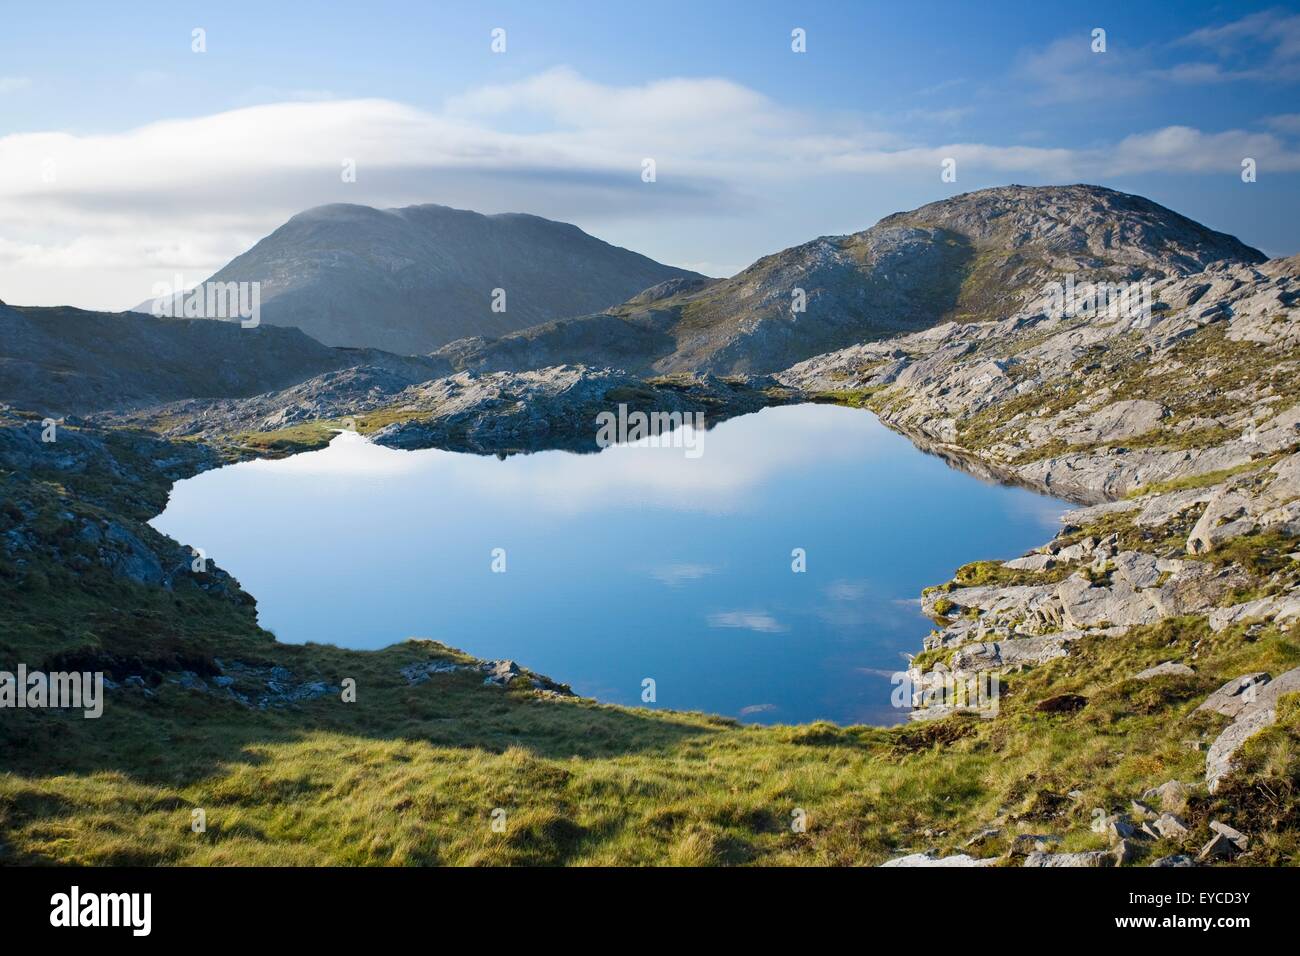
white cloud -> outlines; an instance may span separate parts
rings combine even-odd
[[[31,80],[27,77],[10,77],[0,76],[0,94],[6,94],[27,88],[31,86]]]
[[[603,86],[562,67],[514,83],[487,87],[453,98],[437,113],[384,99],[300,100],[251,106],[199,117],[163,121],[112,134],[16,133],[0,139],[0,287],[6,301],[127,308],[178,269],[202,278],[304,208],[332,201],[383,206],[435,201],[489,212],[525,211],[577,222],[585,227],[716,216],[751,208],[766,196],[830,175],[937,171],[943,158],[956,157],[963,174],[1017,174],[1057,181],[1143,171],[1235,171],[1243,156],[1253,156],[1265,170],[1296,169],[1297,158],[1271,134],[1172,127],[1131,136],[1110,147],[1082,149],[972,142],[922,144],[856,119],[790,110],[747,87],[719,78],[668,79],[635,86]],[[357,162],[357,183],[344,183],[339,175],[345,158]],[[641,182],[641,162],[656,158],[658,182]],[[735,271],[730,265],[705,271],[723,274]]]
[[[1232,130],[1212,134],[1183,126],[1173,126],[1147,133],[1131,135],[1121,140],[1109,154],[1097,157],[1102,167],[1109,173],[1117,175],[1146,172],[1154,169],[1187,172],[1220,172],[1238,170],[1243,157],[1255,158],[1262,170],[1293,172],[1300,169],[1300,155],[1286,147],[1272,134]]]

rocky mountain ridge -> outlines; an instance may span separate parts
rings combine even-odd
[[[846,236],[825,236],[764,258],[727,280],[667,282],[601,314],[557,321],[499,338],[454,342],[440,352],[460,369],[513,370],[574,362],[622,367],[641,374],[704,370],[718,374],[773,373],[803,359],[857,343],[923,329],[949,320],[964,323],[1010,314],[1041,293],[1046,284],[1070,273],[1081,282],[1123,282],[1188,275],[1220,263],[1242,265],[1263,262],[1264,254],[1145,199],[1092,185],[1053,187],[1007,186],[964,194],[884,218],[872,228]]]

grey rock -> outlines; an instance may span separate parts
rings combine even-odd
[[[1136,835],[1137,831],[1130,821],[1122,814],[1112,814],[1105,817],[1101,822],[1101,831],[1110,837],[1112,843],[1132,838]]]
[[[994,866],[998,862],[997,858],[978,859],[964,854],[959,854],[946,857],[939,857],[932,852],[912,854],[890,860],[879,865],[883,867],[943,867],[947,868],[982,867]]]
[[[1148,805],[1138,800],[1132,800],[1130,804],[1130,811],[1135,819],[1142,821],[1154,819],[1157,815],[1155,811]]]
[[[1136,846],[1130,839],[1122,838],[1117,840],[1111,850],[1111,854],[1113,858],[1115,866],[1123,866],[1128,864],[1133,861],[1137,853]]]
[[[1234,718],[1238,716],[1244,709],[1255,702],[1259,688],[1269,681],[1270,677],[1266,672],[1255,672],[1235,678],[1227,682],[1208,697],[1193,712],[1211,712]]]
[[[483,682],[487,685],[506,686],[522,674],[516,662],[508,660],[482,662],[479,666],[480,670],[486,672],[487,676]]]
[[[1163,838],[1179,840],[1186,837],[1189,833],[1187,826],[1180,818],[1173,814],[1167,812],[1161,814],[1152,825],[1153,829]]]
[[[1000,828],[993,827],[983,829],[978,832],[963,844],[967,849],[984,843],[999,836],[1002,832]]]
[[[1211,830],[1229,840],[1239,850],[1244,851],[1248,849],[1250,840],[1248,836],[1226,824],[1216,820],[1212,820],[1209,825]]]
[[[1158,403],[1142,399],[1134,399],[1112,403],[1086,417],[1076,427],[1061,432],[1060,439],[1071,444],[1108,442],[1143,434],[1156,428],[1168,411]]]
[[[1035,852],[1042,853],[1051,851],[1052,847],[1060,843],[1060,837],[1048,834],[1018,834],[1013,839],[1008,852],[1013,856],[1025,856]]]
[[[1207,618],[1212,630],[1221,631],[1235,624],[1255,619],[1261,620],[1290,621],[1300,618],[1300,595],[1289,595],[1278,597],[1268,597],[1210,611]]]
[[[1277,717],[1276,706],[1283,695],[1300,692],[1300,667],[1285,672],[1275,679],[1255,688],[1255,701],[1247,703],[1238,713],[1232,724],[1222,731],[1209,748],[1206,759],[1206,780],[1210,793],[1216,793],[1222,782],[1232,771],[1236,754],[1250,737],[1275,723]]]
[[[1258,527],[1258,522],[1250,513],[1251,498],[1242,492],[1226,491],[1212,498],[1189,536],[1186,547],[1189,554],[1205,553],[1230,540],[1253,531]]]
[[[1155,801],[1162,810],[1173,813],[1180,812],[1185,809],[1190,792],[1190,788],[1185,784],[1176,780],[1169,780],[1163,784],[1145,791],[1142,796],[1143,800]]]
[[[1240,850],[1234,842],[1223,834],[1217,833],[1201,849],[1196,858],[1197,863],[1221,859],[1231,859],[1239,854]]]
[[[1190,667],[1181,663],[1167,661],[1144,670],[1134,675],[1135,679],[1142,680],[1148,680],[1163,676],[1192,676],[1196,672]]]
[[[1116,859],[1113,853],[1106,851],[1087,851],[1071,853],[1053,853],[1035,852],[1028,855],[1023,863],[1024,867],[1078,867],[1093,868],[1115,866]]]
[[[1155,586],[1160,581],[1161,573],[1158,560],[1155,556],[1136,551],[1124,551],[1112,558],[1115,573],[1126,581],[1133,589],[1142,589]]]
[[[1002,567],[1012,570],[1041,571],[1054,568],[1058,560],[1055,556],[1048,554],[1032,554],[1005,562]]]

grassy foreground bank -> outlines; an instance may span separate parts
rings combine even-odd
[[[160,508],[169,483],[149,462],[160,451],[147,436],[88,435],[87,467],[79,471],[32,469],[0,473],[5,495],[0,532],[27,535],[23,561],[0,566],[0,670],[20,660],[32,667],[102,666],[117,678],[143,673],[147,686],[115,690],[100,720],[51,711],[0,711],[0,862],[8,864],[874,864],[909,851],[1004,855],[1019,833],[1056,835],[1063,850],[1107,849],[1110,840],[1090,828],[1095,810],[1122,811],[1148,787],[1204,775],[1204,748],[1228,719],[1191,712],[1214,688],[1244,672],[1285,670],[1300,663],[1297,632],[1241,623],[1214,634],[1201,618],[1172,618],[1116,638],[1084,637],[1067,656],[1005,677],[997,718],[965,716],[890,729],[822,724],[766,728],[703,715],[615,707],[538,692],[519,680],[507,688],[486,685],[475,670],[448,671],[413,685],[398,670],[414,662],[468,660],[433,642],[411,642],[375,652],[279,644],[257,626],[252,602],[231,580],[179,573],[167,588],[126,580],[90,560],[98,545],[82,532],[89,522],[117,526],[160,552],[168,545],[143,522]],[[1213,817],[1251,832],[1251,850],[1236,861],[1262,866],[1297,862],[1300,827],[1300,706],[1286,698],[1278,724],[1248,741],[1241,771],[1214,796],[1194,790],[1183,813],[1188,835],[1138,844],[1134,863],[1199,849]],[[176,675],[258,674],[281,667],[293,685],[322,681],[330,693],[263,707],[174,683]],[[1135,673],[1158,662],[1195,656],[1196,674],[1135,681]],[[1088,698],[1080,710],[1046,713],[1039,704],[1065,693]],[[334,688],[349,677],[356,682],[356,702],[346,703]],[[204,811],[206,829],[194,832],[194,810]]]

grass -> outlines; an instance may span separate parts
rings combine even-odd
[[[425,421],[431,417],[432,412],[402,407],[388,407],[343,418],[314,421],[271,431],[251,431],[234,433],[222,439],[222,444],[232,449],[232,457],[251,456],[277,458],[325,448],[340,430],[347,428],[367,436],[391,424],[412,421]]]
[[[413,642],[375,652],[279,644],[257,626],[251,601],[239,591],[215,592],[183,577],[170,593],[63,566],[69,553],[57,551],[32,592],[32,565],[0,590],[0,659],[54,666],[66,661],[159,678],[181,666],[204,673],[216,657],[287,667],[298,680],[357,681],[356,703],[333,696],[264,711],[160,682],[155,697],[117,693],[98,722],[53,712],[6,711],[0,724],[0,861],[12,863],[161,864],[873,864],[906,851],[959,852],[968,838],[991,824],[1003,831],[978,851],[998,854],[1019,832],[1056,833],[1071,850],[1101,845],[1088,828],[1092,809],[1123,810],[1131,797],[1170,778],[1198,779],[1205,759],[1187,743],[1212,739],[1223,719],[1189,716],[1199,700],[1229,678],[1251,670],[1281,671],[1300,663],[1297,639],[1273,626],[1253,634],[1240,626],[1213,635],[1202,621],[1178,618],[1116,638],[1084,637],[1069,657],[1003,678],[1002,712],[995,720],[961,717],[903,727],[747,726],[708,715],[616,707],[485,686],[473,673],[448,673],[411,687],[397,671],[412,660],[460,657],[440,644]],[[1274,812],[1291,819],[1297,760],[1279,744],[1264,757],[1270,769],[1259,783],[1245,783],[1232,804],[1206,797],[1193,807],[1193,842],[1206,839],[1211,814],[1252,831],[1257,823],[1234,808],[1281,800]],[[1034,572],[1008,572],[995,562],[972,562],[958,571],[959,583],[1024,583]],[[1249,863],[1298,862],[1295,829],[1273,833]],[[1196,677],[1135,683],[1135,672],[1170,658],[1194,662]],[[1075,714],[1039,714],[1037,702],[1062,693],[1082,694],[1089,704]],[[196,808],[206,813],[206,832],[189,827]],[[796,809],[807,815],[806,833],[790,828]],[[1141,858],[1190,848],[1159,844]],[[491,826],[497,808],[506,812],[503,833]],[[1276,550],[1248,539],[1245,552]],[[1296,729],[1289,710],[1278,735]],[[28,500],[54,492],[28,488]]]
[[[1233,467],[1211,471],[1163,482],[1153,482],[1135,489],[1125,496],[1131,499],[1148,495],[1211,487],[1238,475],[1264,469],[1282,459],[1282,453],[1260,457]]]
[[[473,674],[445,674],[412,688],[395,673],[407,661],[452,653],[420,641],[366,654],[321,646],[277,647],[273,656],[298,672],[357,679],[356,704],[328,697],[284,711],[258,711],[164,684],[156,699],[112,700],[100,722],[30,711],[5,724],[6,771],[0,775],[0,824],[5,862],[111,864],[872,864],[905,850],[954,850],[991,821],[1004,830],[980,854],[1003,850],[1017,832],[1056,832],[1075,848],[1101,845],[1087,827],[1093,807],[1119,811],[1150,785],[1199,778],[1205,754],[1189,749],[1188,739],[1208,740],[1224,719],[1188,716],[1198,701],[1230,676],[1256,668],[1276,672],[1300,660],[1296,640],[1274,628],[1248,639],[1241,630],[1212,636],[1202,623],[1179,618],[1117,639],[1090,638],[1078,654],[1005,679],[1001,715],[995,719],[961,718],[893,729],[820,725],[747,728],[704,715],[621,708],[482,686]],[[1293,816],[1298,751],[1268,744],[1266,786]],[[1196,648],[1197,676],[1136,683],[1131,675],[1148,664],[1189,657]],[[1296,832],[1282,830],[1251,863],[1297,863]],[[1081,693],[1090,700],[1077,714],[1048,715],[1033,710],[1038,699],[1057,693]],[[1193,820],[1214,815],[1257,830],[1225,801],[1204,797],[1192,809]],[[1272,737],[1294,736],[1300,725],[1293,707]],[[806,813],[807,832],[797,834],[789,824],[796,809]],[[194,809],[206,811],[207,831],[191,832]],[[497,808],[505,811],[504,833],[491,826]],[[1188,846],[1155,846],[1149,853],[1185,851]],[[1248,787],[1250,800],[1273,799]]]
[[[830,390],[817,393],[811,396],[812,402],[820,404],[834,404],[853,408],[866,409],[871,407],[870,402],[873,396],[883,389],[877,388]]]
[[[746,726],[710,715],[613,706],[486,686],[474,672],[443,673],[412,687],[397,672],[419,659],[464,659],[433,642],[412,642],[373,652],[279,644],[257,625],[253,601],[228,579],[181,575],[171,590],[124,583],[93,561],[69,516],[117,521],[142,537],[153,533],[142,522],[165,503],[168,482],[148,466],[157,449],[139,437],[110,436],[116,466],[55,474],[5,473],[0,533],[31,530],[41,545],[0,572],[0,669],[12,662],[145,674],[156,693],[117,692],[97,722],[53,711],[0,711],[0,862],[166,865],[293,864],[677,864],[873,864],[909,851],[965,852],[965,841],[990,825],[1001,831],[975,851],[981,856],[1004,852],[1018,833],[1059,834],[1064,849],[1101,848],[1104,840],[1089,829],[1093,810],[1122,811],[1149,786],[1203,776],[1205,746],[1225,725],[1224,717],[1192,714],[1199,700],[1229,679],[1255,669],[1278,673],[1300,664],[1298,634],[1270,625],[1211,630],[1200,618],[1174,618],[1115,637],[1085,636],[1062,659],[1002,677],[1001,713],[993,719],[964,716],[898,727]],[[1288,698],[1277,727],[1250,742],[1247,769],[1216,797],[1195,796],[1185,815],[1193,831],[1186,842],[1143,845],[1136,861],[1197,849],[1215,818],[1259,836],[1244,864],[1299,864],[1300,709]],[[264,710],[176,686],[164,678],[180,668],[216,674],[217,659],[287,667],[298,681],[355,679],[359,698],[347,704],[337,695]],[[1205,557],[1276,575],[1291,542],[1265,535],[1243,538]],[[1073,535],[1117,533],[1149,550],[1180,548],[1186,529],[1136,530],[1128,514],[1114,514]],[[982,560],[959,569],[954,585],[1039,583],[1067,571],[1015,572]],[[1168,659],[1191,663],[1195,675],[1136,682],[1134,673]],[[1074,713],[1040,713],[1038,704],[1060,694],[1081,694],[1088,703]],[[329,432],[322,424],[278,436],[282,450]],[[206,812],[205,832],[190,829],[195,809]],[[872,395],[832,393],[837,401],[869,402]],[[797,810],[807,819],[806,833],[790,827]],[[361,417],[360,427],[378,427],[383,416]],[[495,810],[504,811],[504,829],[493,828]]]

